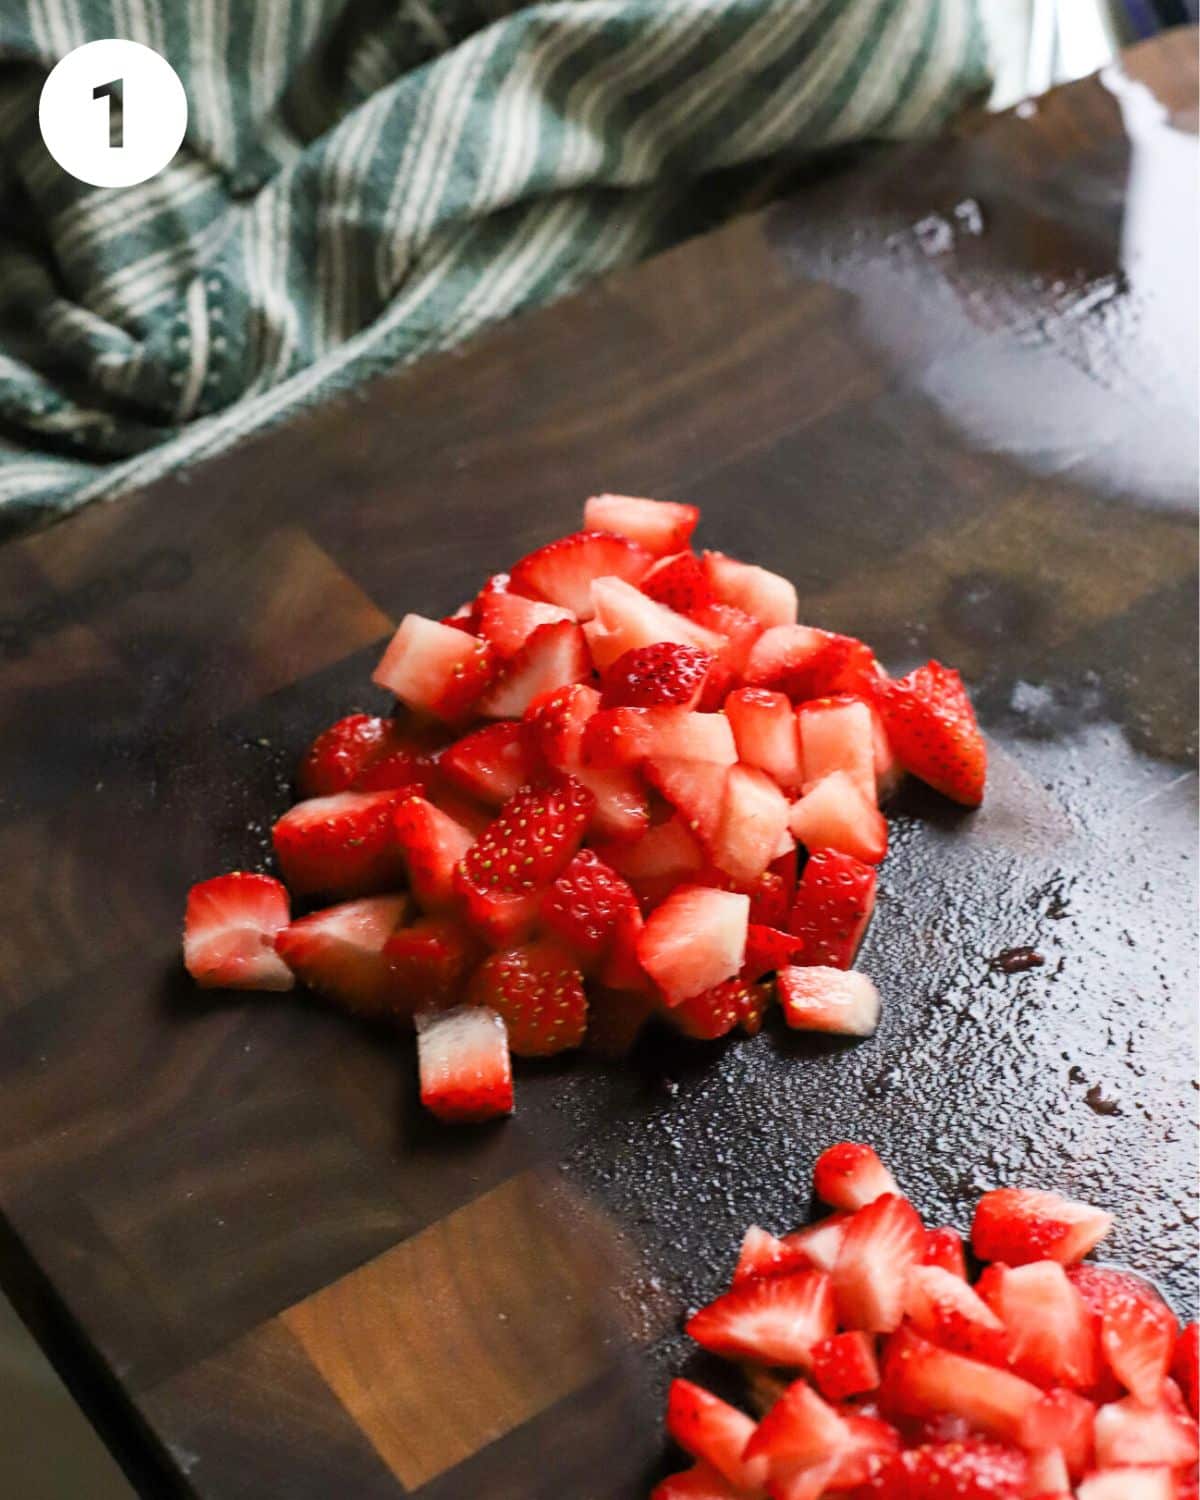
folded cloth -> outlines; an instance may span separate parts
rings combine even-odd
[[[989,82],[980,0],[573,0],[523,5],[510,0],[5,0],[0,7],[0,537],[197,461],[329,394],[466,339],[489,323],[558,296],[606,270],[650,253],[696,229],[705,174],[866,138],[899,138],[932,131]],[[145,184],[124,189],[91,189],[59,169],[40,141],[36,103],[48,69],[74,46],[109,35],[145,42],[172,61],[189,95],[188,133],[173,163]]]

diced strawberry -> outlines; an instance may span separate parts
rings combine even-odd
[[[761,688],[746,687],[730,693],[723,705],[734,735],[739,758],[743,763],[764,770],[785,792],[798,793],[805,778],[801,762],[796,712],[786,695]]]
[[[783,624],[767,630],[754,645],[743,674],[747,684],[779,689],[795,703],[841,693],[865,694],[881,672],[868,647],[857,639],[795,624]]]
[[[643,772],[649,782],[677,811],[688,828],[707,852],[711,852],[720,832],[727,782],[732,768],[713,763],[675,756],[652,757],[644,763]]]
[[[739,1025],[752,1033],[759,1029],[766,1005],[765,989],[740,977],[734,977],[668,1008],[667,1017],[673,1026],[685,1035],[697,1040],[712,1040],[725,1035]]]
[[[373,675],[373,680],[412,708],[453,723],[465,715],[497,675],[500,660],[491,645],[459,630],[415,614],[408,614],[395,633]]]
[[[1029,1467],[1027,1457],[1018,1451],[979,1438],[965,1441],[926,1445],[911,1449],[895,1457],[885,1472],[883,1495],[905,1500],[1021,1500],[1027,1493]]]
[[[756,1225],[752,1225],[745,1231],[731,1285],[736,1286],[748,1281],[785,1274],[810,1268],[810,1262],[802,1250],[773,1235]]]
[[[972,807],[982,802],[986,777],[987,756],[986,745],[958,673],[934,661],[895,681],[880,679],[872,685],[873,700],[882,718],[891,747],[903,768],[952,799]]]
[[[588,720],[583,737],[584,762],[602,769],[633,766],[649,758],[659,759],[676,757],[730,766],[736,763],[736,749],[727,719],[720,713],[697,713],[674,706],[630,707],[602,710]]]
[[[895,792],[903,778],[904,773],[889,740],[879,710],[871,703],[872,736],[877,799],[880,806]]]
[[[1064,1386],[1079,1390],[1091,1389],[1098,1376],[1097,1349],[1091,1314],[1059,1263],[1047,1260],[1002,1270],[988,1303],[1003,1322],[1008,1336],[1009,1362],[1017,1373],[1042,1386]]]
[[[1170,1372],[1178,1385],[1193,1417],[1200,1417],[1200,1404],[1198,1400],[1198,1388],[1200,1382],[1200,1329],[1194,1320],[1182,1330],[1176,1342]]]
[[[786,967],[802,955],[803,943],[789,933],[751,921],[748,926],[745,954],[740,976],[754,981]],[[751,913],[754,908],[752,898]]]
[[[539,890],[516,893],[488,890],[475,886],[460,865],[454,877],[456,895],[461,904],[464,918],[470,928],[484,943],[493,948],[517,947],[532,938],[540,922],[543,892]]]
[[[659,603],[618,577],[601,577],[593,584],[591,594],[594,617],[584,629],[596,669],[604,673],[627,651],[666,642],[692,646],[715,657],[721,655],[727,637]]]
[[[972,1248],[979,1259],[1015,1266],[1044,1258],[1070,1265],[1085,1257],[1108,1232],[1113,1222],[1110,1215],[1089,1205],[1069,1200],[1055,1193],[1038,1189],[1002,1188],[985,1193],[977,1205],[971,1234]]]
[[[880,1382],[880,1373],[875,1351],[875,1341],[870,1335],[859,1330],[852,1330],[835,1335],[812,1347],[811,1359],[813,1376],[823,1396],[830,1401],[839,1401],[877,1389]]]
[[[546,1056],[581,1045],[585,1033],[587,1006],[581,975],[569,950],[555,939],[546,939],[494,953],[480,965],[472,979],[469,992],[472,1003],[490,1006],[505,1019],[511,1051],[518,1056]]]
[[[750,918],[751,922],[770,929],[785,930],[789,928],[792,893],[784,878],[773,868],[775,863],[744,891],[751,899]],[[803,949],[803,939],[795,938],[792,953],[797,956]],[[789,961],[796,962],[798,958],[794,957]]]
[[[787,1245],[800,1249],[818,1269],[831,1273],[835,1267],[851,1214],[838,1212],[830,1215],[816,1223],[790,1233],[785,1237]]]
[[[1061,1456],[1069,1478],[1079,1478],[1091,1464],[1093,1456],[1095,1409],[1091,1402],[1073,1391],[1059,1388],[1048,1391],[1024,1413],[1017,1438],[1021,1447],[1033,1453],[1049,1450],[1057,1451]]]
[[[737,974],[743,962],[748,922],[749,899],[743,895],[695,886],[681,886],[649,915],[637,945],[640,964],[660,987],[669,1007],[712,988]]]
[[[880,1012],[880,998],[871,978],[860,972],[812,965],[782,969],[777,973],[776,984],[786,1023],[792,1028],[856,1036],[870,1036],[877,1029]]]
[[[666,1426],[670,1436],[691,1456],[709,1465],[740,1491],[759,1490],[767,1477],[768,1463],[762,1460],[744,1461],[743,1453],[755,1432],[755,1424],[752,1418],[692,1382],[678,1378],[673,1380],[668,1395]]]
[[[503,894],[526,894],[547,886],[566,868],[580,846],[594,803],[590,793],[570,777],[554,776],[543,785],[523,787],[505,803],[499,814],[462,858],[464,880],[479,891]]]
[[[819,1155],[814,1165],[814,1189],[819,1199],[833,1207],[853,1211],[865,1206],[884,1194],[899,1194],[899,1189],[893,1177],[872,1147],[860,1143],[840,1142],[828,1148]]]
[[[952,1228],[927,1229],[922,1264],[938,1267],[965,1281],[967,1274],[962,1236]]]
[[[764,873],[777,854],[781,839],[787,833],[789,813],[787,799],[765,772],[740,764],[729,767],[719,829],[710,854],[715,865],[741,883],[752,883]]]
[[[714,602],[716,597],[700,559],[693,552],[681,550],[656,562],[640,581],[639,588],[649,597],[680,614],[688,614]]]
[[[571,772],[582,763],[582,743],[585,726],[600,706],[600,694],[594,687],[581,683],[566,685],[536,697],[525,709],[524,718],[531,747],[551,768]]]
[[[454,883],[455,870],[475,839],[472,832],[425,798],[414,796],[403,799],[395,806],[393,817],[394,830],[407,871],[409,884],[417,901],[427,912],[451,911],[458,903]]]
[[[666,641],[650,646],[638,647],[626,652],[613,663],[604,674],[602,702],[603,707],[673,705],[693,709],[697,706],[714,659],[711,654],[691,646]]]
[[[501,722],[484,726],[468,734],[447,748],[439,758],[438,769],[453,785],[490,806],[499,807],[535,775],[536,763],[530,751],[524,726],[518,722]]]
[[[640,894],[653,890],[661,892],[660,900],[682,881],[694,880],[705,868],[703,851],[680,817],[676,816],[665,822],[651,826],[640,840],[630,843],[616,842],[597,845],[598,854],[629,881]]]
[[[614,990],[628,991],[657,1002],[658,997],[656,987],[642,968],[637,956],[637,943],[644,925],[640,908],[635,905],[619,908],[614,925],[611,946],[598,975],[600,983]]]
[[[832,1288],[827,1274],[806,1270],[774,1278],[749,1281],[734,1288],[692,1316],[684,1329],[702,1347],[729,1358],[748,1359],[771,1365],[798,1367],[807,1365],[813,1345],[836,1333]]]
[[[356,713],[338,721],[317,736],[297,769],[296,784],[303,799],[326,796],[349,790],[385,790],[411,785],[420,790],[430,775],[432,738],[399,725],[396,720]],[[380,775],[387,775],[387,785],[380,782]],[[378,764],[379,769],[373,777],[369,773]]]
[[[584,526],[586,531],[597,531],[625,537],[638,544],[656,558],[663,558],[687,548],[700,516],[699,509],[688,504],[604,493],[587,499],[584,511]]]
[[[936,1346],[910,1330],[902,1328],[889,1342],[883,1368],[882,1399],[885,1409],[901,1415],[925,1419],[946,1414],[961,1417],[979,1430],[1005,1441],[1016,1441],[1026,1411],[1040,1399],[1042,1393],[1036,1386],[1010,1372]]]
[[[803,1465],[816,1463],[834,1456],[846,1442],[847,1434],[843,1418],[804,1379],[792,1383],[761,1420],[745,1447],[746,1460],[765,1459],[773,1472],[790,1462]]]
[[[574,622],[575,616],[569,611],[558,606],[505,591],[488,591],[480,595],[477,606],[479,634],[493,646],[500,657],[506,661],[516,656],[535,631],[547,623]]]
[[[1072,1267],[1067,1275],[1092,1314],[1098,1319],[1100,1350],[1111,1372],[1131,1394],[1148,1406],[1159,1399],[1171,1362],[1180,1326],[1173,1313],[1150,1283],[1131,1273],[1087,1264]]]
[[[851,968],[874,910],[876,883],[876,869],[836,849],[818,849],[811,853],[798,884],[788,924],[789,929],[804,941],[804,963],[843,969]]]
[[[1076,1500],[1177,1500],[1178,1493],[1175,1479],[1170,1470],[1164,1467],[1128,1466],[1090,1475],[1081,1482],[1076,1491]]]
[[[656,1010],[654,1000],[633,990],[608,988],[591,983],[588,990],[588,1017],[584,1046],[592,1055],[611,1060],[625,1057],[632,1049],[647,1022]]]
[[[290,923],[289,895],[281,882],[262,874],[234,872],[193,885],[188,893],[184,930],[184,961],[188,972],[200,987],[281,991],[293,988],[293,974],[275,952],[275,936]]]
[[[404,919],[408,905],[405,896],[377,896],[347,902],[315,912],[293,922],[276,935],[276,951],[299,980],[309,988],[361,1014],[381,1015],[396,1009],[396,981],[383,949],[388,939]]]
[[[285,882],[295,894],[324,893],[349,896],[374,893],[398,886],[403,870],[393,823],[395,810],[404,792],[346,793],[299,802],[275,823],[271,836]]]
[[[482,956],[477,939],[460,921],[446,917],[423,917],[409,925],[396,928],[384,945],[384,955],[395,977],[396,1014],[407,1008],[410,1015],[422,1009],[442,1007],[460,994],[470,973]]]
[[[965,1280],[939,1267],[921,1264],[913,1267],[909,1272],[905,1296],[905,1312],[913,1327],[923,1336],[939,1346],[989,1363],[1006,1364],[1007,1340],[1004,1322]]]
[[[647,572],[653,560],[647,551],[627,538],[594,531],[576,533],[551,542],[520,560],[511,570],[510,587],[513,592],[544,600],[568,610],[580,620],[589,620],[593,613],[591,586],[596,578],[613,577],[635,583]]]
[[[473,839],[479,837],[487,828],[495,816],[495,809],[487,807],[448,784],[442,779],[434,783],[427,793],[427,800],[467,831]]]
[[[541,625],[535,629],[493,684],[478,700],[475,711],[487,718],[520,718],[535,699],[560,687],[585,682],[591,673],[591,662],[582,631],[571,619]]]
[[[589,832],[598,839],[629,843],[638,841],[650,827],[650,803],[645,785],[635,771],[627,768],[604,770],[583,766],[572,771],[572,776],[593,795],[595,803],[589,824]]]
[[[1096,1412],[1094,1434],[1096,1462],[1101,1469],[1129,1464],[1164,1465],[1174,1468],[1194,1464],[1200,1456],[1196,1420],[1190,1416],[1177,1392],[1169,1385],[1154,1406],[1144,1405],[1131,1396],[1102,1406]]]
[[[735,1489],[722,1476],[705,1464],[696,1464],[691,1469],[668,1477],[659,1483],[651,1494],[650,1500],[745,1500],[745,1492]]]
[[[814,785],[835,772],[845,772],[869,804],[876,805],[878,800],[875,770],[875,753],[871,710],[863,700],[849,697],[834,697],[803,704],[795,711],[806,787]]]
[[[464,1006],[448,1011],[429,1011],[419,1014],[416,1020],[421,1103],[442,1121],[463,1123],[478,1122],[512,1113],[514,1100],[510,1056],[504,1022],[495,1012],[482,1007]]]
[[[586,969],[598,962],[611,946],[620,911],[637,905],[635,896],[627,882],[592,850],[586,848],[580,850],[553,883],[543,898],[541,910],[545,925],[559,936],[576,955],[580,965]]]
[[[866,863],[878,864],[886,854],[888,837],[887,822],[874,803],[867,800],[851,777],[845,771],[837,771],[825,777],[791,807],[789,825],[792,835],[809,850],[828,848],[838,850]]]
[[[788,579],[758,566],[742,562],[719,552],[707,551],[702,555],[702,562],[718,601],[741,609],[767,627],[795,624],[798,609],[796,589]]]
[[[907,1200],[897,1194],[885,1194],[854,1213],[847,1225],[832,1275],[839,1320],[843,1325],[871,1332],[890,1332],[899,1326],[904,1313],[906,1285],[910,1269],[919,1262],[924,1243],[924,1230],[917,1212]]]
[[[726,643],[718,653],[700,702],[701,710],[714,711],[722,706],[730,691],[741,685],[743,671],[753,646],[764,630],[763,625],[752,616],[732,605],[716,602],[690,610],[689,616],[696,624],[723,637]]]

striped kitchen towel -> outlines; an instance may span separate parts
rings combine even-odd
[[[599,273],[663,247],[699,226],[704,175],[863,138],[899,138],[932,131],[988,83],[979,0],[397,0],[0,0],[0,538],[196,461],[332,392],[459,342],[491,322],[558,296]],[[53,62],[84,41],[110,36],[139,40],[168,57],[190,99],[188,134],[172,165],[142,186],[92,189],[61,172],[40,142],[38,93]]]

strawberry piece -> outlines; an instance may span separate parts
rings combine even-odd
[[[541,912],[545,924],[571,948],[585,970],[598,962],[611,946],[617,921],[622,910],[638,905],[629,884],[590,849],[580,849],[543,897]]]
[[[680,887],[649,915],[637,944],[638,961],[662,991],[668,1007],[715,987],[738,973],[744,957],[750,899],[742,895],[694,886]]]
[[[489,806],[499,807],[535,776],[536,764],[529,748],[524,726],[518,722],[502,722],[484,726],[468,734],[446,749],[439,758],[439,771],[457,788]]]
[[[670,1436],[691,1456],[707,1464],[741,1492],[760,1489],[767,1476],[768,1464],[762,1460],[745,1462],[742,1455],[755,1432],[755,1424],[752,1418],[690,1381],[676,1378],[672,1381],[668,1395],[666,1426]]]
[[[744,891],[751,899],[750,921],[765,928],[780,930],[788,929],[794,882],[789,886],[784,876],[778,873],[774,866],[780,862],[774,861],[771,867]],[[803,939],[796,939],[792,952],[798,955],[803,949]]]
[[[409,707],[452,723],[464,717],[498,673],[499,659],[491,645],[458,629],[409,613],[395,633],[373,675],[373,681],[388,690]]]
[[[766,630],[754,644],[743,673],[746,684],[782,690],[793,702],[804,702],[840,693],[866,694],[880,675],[880,669],[868,647],[856,639],[797,624],[782,624]]]
[[[745,1232],[730,1285],[737,1286],[745,1282],[789,1273],[810,1268],[810,1262],[802,1250],[773,1235],[756,1225],[751,1225]]]
[[[747,983],[743,975],[738,978],[738,1027],[746,1036],[757,1036],[761,1030],[773,997],[771,985],[764,983]]]
[[[341,719],[317,736],[297,769],[296,783],[302,798],[327,796],[350,790],[388,790],[410,785],[422,791],[431,771],[432,738],[401,727],[396,720],[357,713]]]
[[[819,848],[810,855],[798,885],[788,924],[789,929],[804,941],[804,963],[842,969],[851,968],[874,909],[877,872],[872,867],[839,850]]]
[[[718,651],[718,666],[723,668],[727,681],[726,691],[736,685],[749,659],[752,647],[765,631],[762,623],[743,610],[727,603],[715,602],[691,609],[687,617],[703,629],[724,639],[725,645]]]
[[[830,1401],[839,1401],[877,1389],[881,1380],[873,1337],[859,1330],[851,1330],[833,1336],[814,1346],[811,1355],[813,1376],[822,1395]]]
[[[505,591],[486,590],[480,594],[476,607],[478,633],[494,647],[499,657],[506,661],[516,656],[535,631],[545,624],[574,621],[575,617],[570,611],[557,606]]]
[[[702,556],[702,564],[718,601],[742,610],[768,628],[795,624],[798,608],[796,589],[788,579],[755,565],[744,563],[719,552],[707,551]]]
[[[667,1011],[668,1020],[684,1035],[697,1040],[712,1040],[725,1035],[739,1025],[753,1034],[759,1029],[766,1005],[764,987],[752,984],[739,977],[734,977],[676,1004]]]
[[[1174,1477],[1168,1468],[1129,1466],[1090,1475],[1076,1489],[1076,1500],[1176,1500],[1179,1494]]]
[[[1111,1372],[1134,1397],[1148,1406],[1157,1402],[1169,1369],[1179,1330],[1177,1318],[1151,1285],[1135,1274],[1082,1263],[1068,1271],[1069,1279],[1094,1317],[1098,1319],[1100,1351]]]
[[[840,1323],[869,1332],[890,1332],[899,1326],[904,1312],[905,1291],[909,1270],[918,1263],[924,1244],[924,1230],[917,1212],[904,1197],[887,1193],[853,1214],[846,1227],[832,1276]]]
[[[837,1332],[830,1279],[824,1273],[806,1270],[783,1276],[746,1282],[734,1288],[693,1315],[685,1325],[685,1331],[704,1348],[728,1358],[747,1359],[771,1365],[806,1367],[813,1345]]]
[[[662,900],[683,881],[693,880],[704,870],[705,862],[701,847],[678,816],[666,822],[652,826],[639,841],[631,843],[609,843],[597,846],[597,853],[630,882],[640,895]]]
[[[1131,1396],[1102,1406],[1096,1411],[1094,1433],[1096,1462],[1101,1469],[1123,1465],[1163,1465],[1174,1468],[1195,1464],[1200,1456],[1196,1421],[1186,1410],[1178,1393],[1168,1386],[1159,1401],[1153,1406],[1144,1405]]]
[[[491,1007],[506,1021],[511,1052],[519,1056],[546,1056],[581,1045],[586,1030],[587,1006],[581,975],[568,949],[554,939],[546,939],[494,953],[481,964],[472,979],[469,992],[472,1003]]]
[[[533,936],[540,920],[542,895],[540,890],[518,893],[484,890],[474,885],[460,867],[455,873],[454,882],[457,897],[461,903],[466,923],[491,948],[515,947],[525,943]]]
[[[845,1213],[834,1213],[815,1223],[786,1235],[786,1244],[802,1251],[817,1269],[831,1273],[835,1267],[846,1230],[852,1215]]]
[[[637,956],[637,943],[644,926],[644,920],[638,905],[619,907],[613,929],[611,946],[598,976],[602,984],[614,990],[628,991],[653,1000],[658,999],[655,987],[641,966]]]
[[[927,1445],[911,1449],[895,1457],[885,1473],[884,1495],[905,1500],[1021,1500],[1027,1493],[1029,1466],[1027,1457],[1018,1451],[979,1439]]]
[[[985,1193],[977,1205],[971,1235],[972,1248],[979,1259],[1015,1266],[1042,1259],[1052,1259],[1068,1266],[1084,1258],[1107,1233],[1113,1224],[1110,1214],[1051,1192],[1036,1189],[1004,1188]]]
[[[1061,1488],[1068,1488],[1067,1480],[1080,1478],[1091,1462],[1094,1443],[1095,1408],[1091,1402],[1072,1391],[1060,1388],[1048,1391],[1024,1413],[1018,1435],[1019,1446],[1032,1453],[1054,1451],[1060,1454],[1066,1471]]]
[[[293,974],[275,952],[275,937],[290,921],[288,894],[282,883],[268,876],[245,872],[234,872],[193,885],[188,893],[184,929],[184,961],[188,972],[200,987],[281,991],[293,988]]]
[[[296,894],[324,893],[349,896],[374,893],[398,886],[403,871],[394,828],[394,811],[404,793],[392,792],[359,793],[347,792],[297,803],[276,822],[272,831],[273,844],[286,884]]]
[[[962,1236],[952,1228],[927,1229],[922,1264],[936,1266],[965,1281],[967,1274]]]
[[[688,1470],[668,1477],[655,1487],[649,1500],[746,1500],[745,1491],[739,1491],[729,1484],[722,1476],[705,1464],[697,1464]]]
[[[599,711],[587,723],[583,736],[584,763],[603,769],[634,766],[648,759],[682,758],[731,767],[736,761],[736,749],[727,719],[720,713],[697,713],[676,706],[624,707]]]
[[[921,1264],[910,1269],[905,1294],[905,1312],[913,1327],[933,1343],[985,1362],[1005,1365],[1008,1343],[1003,1320],[965,1280],[940,1267]]]
[[[653,559],[645,549],[624,537],[590,531],[572,534],[552,542],[521,559],[511,570],[509,587],[513,592],[544,600],[568,610],[580,620],[590,620],[593,613],[591,586],[596,578],[611,577],[635,583],[648,571]]]
[[[378,896],[345,902],[298,919],[277,934],[276,951],[302,984],[362,1015],[382,1015],[396,1010],[396,979],[384,952],[386,941],[405,918],[408,904],[404,896]]]
[[[895,682],[881,678],[872,685],[873,700],[882,718],[890,745],[902,767],[951,799],[968,806],[976,806],[982,801],[986,778],[987,748],[958,673],[932,661]]]
[[[1193,1417],[1200,1417],[1200,1403],[1198,1399],[1198,1387],[1200,1383],[1200,1331],[1196,1322],[1191,1322],[1181,1332],[1176,1342],[1170,1372],[1178,1385]]]
[[[700,516],[699,509],[688,504],[604,493],[587,499],[584,511],[584,527],[586,531],[597,531],[625,537],[641,546],[656,558],[663,558],[687,548]]]
[[[584,626],[584,630],[594,664],[601,673],[606,672],[620,656],[633,649],[653,646],[665,642],[690,646],[718,657],[726,645],[725,636],[657,602],[619,578],[605,577],[596,580],[592,587],[592,603],[596,616]]]
[[[833,1207],[852,1211],[863,1207],[885,1194],[899,1195],[899,1189],[893,1177],[871,1146],[851,1142],[842,1142],[829,1147],[818,1156],[814,1166],[814,1189],[819,1199]]]
[[[710,762],[674,756],[648,758],[642,769],[647,780],[678,812],[691,833],[696,837],[705,850],[711,852],[720,833],[727,783],[732,768]]]
[[[795,962],[802,955],[803,943],[789,933],[752,921],[748,925],[745,953],[741,973],[743,979],[758,980]],[[754,902],[751,898],[751,916],[754,911]]]
[[[718,833],[712,847],[712,859],[716,866],[743,884],[752,883],[764,874],[778,852],[781,841],[787,834],[789,813],[787,800],[765,772],[739,764],[729,768]]]
[[[789,823],[790,831],[797,840],[810,850],[826,848],[838,850],[866,863],[878,864],[886,854],[888,837],[887,822],[874,803],[865,798],[857,785],[845,771],[837,771],[825,777],[792,806]]]
[[[693,552],[681,550],[656,562],[640,581],[640,589],[650,598],[681,614],[689,614],[715,602],[716,597],[700,559]]]
[[[801,762],[796,713],[786,695],[761,688],[747,687],[730,693],[724,702],[724,710],[730,721],[740,762],[763,770],[785,791],[798,793],[804,780]]]
[[[468,976],[481,957],[480,947],[472,933],[457,920],[443,917],[424,917],[407,926],[397,928],[387,939],[383,952],[394,976],[397,1014],[404,1008],[411,1015],[422,1009],[443,1007],[460,993]]]
[[[603,707],[675,705],[694,710],[698,702],[714,659],[710,654],[691,646],[661,641],[651,646],[638,647],[626,652],[611,665],[604,674],[602,703]]]
[[[583,682],[590,676],[591,664],[582,631],[572,620],[564,620],[542,625],[535,629],[492,686],[478,698],[475,711],[487,718],[520,718],[532,702],[541,695],[563,686]]]
[[[478,891],[511,895],[526,894],[548,885],[562,872],[578,850],[594,805],[593,795],[570,777],[557,776],[541,786],[524,786],[504,804],[498,816],[472,845],[461,861],[464,881]]]
[[[776,984],[786,1023],[792,1028],[856,1036],[870,1036],[877,1029],[881,1006],[878,992],[870,978],[863,973],[818,966],[784,968],[777,973]]]
[[[1026,1411],[1040,1399],[1042,1393],[1035,1385],[1007,1371],[936,1346],[908,1329],[902,1329],[890,1339],[884,1361],[881,1391],[884,1408],[898,1414],[922,1419],[946,1415],[961,1417],[978,1430],[1005,1441],[1016,1441]]]
[[[746,1460],[765,1459],[773,1472],[790,1463],[804,1465],[813,1464],[829,1458],[845,1445],[848,1436],[844,1419],[804,1379],[793,1381],[760,1421],[745,1447]]]
[[[463,1006],[449,1011],[421,1013],[416,1020],[421,1103],[436,1117],[446,1122],[475,1123],[512,1113],[514,1105],[511,1063],[504,1022],[495,1012],[484,1008]]]
[[[634,991],[589,985],[587,1027],[584,1045],[586,1050],[599,1057],[610,1060],[624,1057],[630,1052],[655,1009],[653,999]]]
[[[582,743],[585,727],[600,706],[600,694],[594,687],[574,682],[535,697],[523,713],[531,748],[552,768],[564,771],[574,771],[582,762]]]
[[[438,912],[450,910],[458,905],[454,879],[457,866],[474,841],[474,833],[422,796],[410,796],[396,804],[393,816],[393,825],[414,897],[425,911]]]
[[[1009,1362],[1017,1373],[1040,1385],[1090,1389],[1098,1377],[1097,1347],[1091,1314],[1060,1264],[1054,1261],[1038,1261],[1014,1268],[1005,1267],[993,1282],[988,1304],[1003,1322],[1008,1335]]]
[[[806,786],[816,784],[836,772],[844,772],[853,782],[868,803],[875,805],[878,799],[875,769],[875,750],[871,710],[860,698],[840,697],[819,700],[801,705],[796,711],[799,742]]]

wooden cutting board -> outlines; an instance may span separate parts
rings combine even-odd
[[[659,1413],[667,1376],[687,1361],[679,1314],[717,1290],[751,1219],[780,1231],[806,1218],[813,1157],[842,1135],[875,1141],[931,1220],[966,1226],[978,1191],[1002,1181],[1055,1185],[1117,1213],[1109,1257],[1145,1268],[1191,1313],[1194,1238],[1193,1072],[1195,404],[1188,181],[1195,182],[1196,35],[1179,32],[1131,54],[1125,79],[1085,82],[937,144],[894,150],[771,208],[209,463],[0,553],[0,1196],[3,1281],[145,1493],[225,1500],[393,1500],[614,1500],[642,1496],[664,1463]],[[650,1043],[622,1068],[574,1057],[519,1068],[516,1120],[480,1131],[444,1132],[417,1108],[411,1043],[295,997],[197,995],[179,969],[178,930],[186,886],[224,868],[262,863],[298,749],[333,715],[375,702],[368,670],[402,612],[445,613],[491,570],[573,524],[586,494],[607,487],[702,504],[706,539],[797,578],[807,620],[864,634],[896,670],[936,653],[968,673],[995,750],[988,802],[968,816],[911,787],[900,802],[876,920],[862,957],[887,999],[880,1036],[858,1045],[768,1033],[749,1044]],[[1022,944],[1045,964],[1010,975],[993,960]]]

